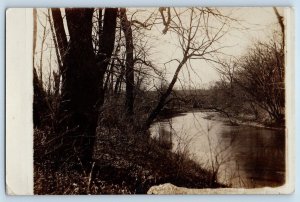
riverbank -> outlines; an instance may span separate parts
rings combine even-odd
[[[286,128],[280,124],[280,125],[273,124],[260,122],[248,117],[244,116],[232,118],[230,119],[226,116],[219,112],[214,111],[210,111],[204,110],[205,111],[199,110],[193,112],[202,112],[207,114],[207,116],[203,118],[210,120],[225,122],[227,124],[234,126],[249,126],[253,127],[269,129],[274,130],[283,130]]]
[[[204,169],[198,164],[182,153],[174,153],[158,146],[158,142],[151,138],[147,138],[151,135],[137,133],[129,127],[98,127],[96,142],[94,149],[94,162],[87,166],[83,166],[79,158],[78,161],[66,162],[57,169],[55,159],[39,160],[34,160],[34,176],[35,180],[34,191],[35,194],[146,194],[150,187],[165,183],[171,183],[177,186],[192,188],[209,188],[226,187],[212,179],[213,174]]]
[[[161,121],[165,119],[170,119],[175,117],[182,116],[187,113],[192,112],[202,112],[207,114],[207,116],[203,118],[210,120],[219,121],[220,121],[233,126],[235,125],[256,127],[261,128],[263,128],[275,130],[284,130],[285,128],[284,123],[277,124],[272,122],[255,120],[253,117],[245,115],[241,115],[236,117],[229,117],[222,113],[212,109],[198,109],[182,108],[180,109],[166,109],[162,112],[157,120],[157,121]]]

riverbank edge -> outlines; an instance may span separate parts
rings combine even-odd
[[[204,117],[204,118],[209,120],[220,121],[224,122],[228,124],[234,125],[241,126],[248,126],[252,127],[268,129],[275,130],[285,130],[285,126],[269,126],[266,124],[258,121],[250,120],[244,120],[239,117],[237,118],[233,118],[234,122],[233,120],[233,124],[231,123],[232,121],[228,120],[230,119],[228,118],[221,113],[216,111],[202,111],[200,110],[196,112],[203,112],[207,114],[208,113],[216,113],[220,114],[220,116],[214,115],[216,116]]]
[[[284,126],[270,126],[267,124],[262,122],[251,120],[246,120],[240,117],[236,117],[231,120],[223,114],[222,113],[215,110],[209,109],[182,109],[180,110],[171,110],[161,114],[157,120],[158,121],[169,119],[176,117],[185,115],[187,113],[194,113],[201,112],[207,114],[207,116],[202,118],[209,120],[225,122],[226,124],[240,126],[248,126],[252,127],[269,129],[274,130],[284,130],[287,128]],[[221,116],[217,116],[215,115],[211,116],[212,114],[213,113],[218,114]]]

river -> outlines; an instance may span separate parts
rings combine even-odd
[[[223,121],[211,120],[210,117],[219,115],[215,112],[188,112],[172,118],[154,123],[150,130],[153,138],[157,138],[162,142],[168,142],[171,144],[161,144],[175,152],[185,153],[188,157],[194,160],[208,170],[217,172],[218,181],[232,187],[241,188],[255,188],[267,186],[274,187],[283,185],[285,181],[285,134],[284,130],[276,130],[243,125],[239,126],[232,126]]]

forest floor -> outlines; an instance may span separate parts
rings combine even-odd
[[[225,187],[214,179],[212,174],[190,159],[186,154],[178,153],[174,153],[169,150],[162,148],[154,139],[149,138],[149,134],[142,134],[130,131],[126,131],[116,128],[98,127],[94,153],[94,161],[88,166],[84,167],[80,161],[67,162],[58,169],[54,169],[55,165],[55,160],[34,161],[34,174],[35,180],[34,193],[37,194],[146,194],[151,186],[166,183],[171,183],[175,185],[190,188],[214,188]]]

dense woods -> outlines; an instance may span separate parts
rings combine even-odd
[[[283,18],[274,7],[274,12],[283,31],[274,33],[274,37],[266,41],[256,41],[241,57],[223,57],[226,45],[222,45],[221,40],[227,35],[238,20],[213,8],[161,8],[146,10],[140,9],[110,8],[68,8],[64,9],[54,8],[41,10],[37,16],[37,10],[33,9],[34,28],[33,33],[34,42],[33,46],[34,60],[33,74],[34,98],[33,108],[34,128],[35,194],[88,194],[111,193],[146,193],[150,186],[166,182],[171,182],[179,186],[203,188],[227,186],[218,182],[214,173],[204,169],[183,153],[175,153],[167,149],[161,148],[151,136],[149,129],[154,122],[168,116],[191,110],[212,110],[222,113],[233,125],[241,121],[250,120],[264,124],[283,127],[285,120],[285,108],[284,29]],[[189,89],[178,89],[179,75],[183,70],[192,71],[189,67],[194,60],[200,60],[214,64],[220,76],[220,80],[207,88]],[[151,58],[151,46],[148,42],[152,29],[159,29],[162,37],[167,36],[173,39],[179,55],[163,63],[176,69],[168,80],[164,71]],[[37,26],[43,27],[39,31],[41,39],[37,39]],[[37,40],[41,44],[37,50]],[[43,57],[48,57],[48,65]],[[50,53],[45,56],[44,52]]]

